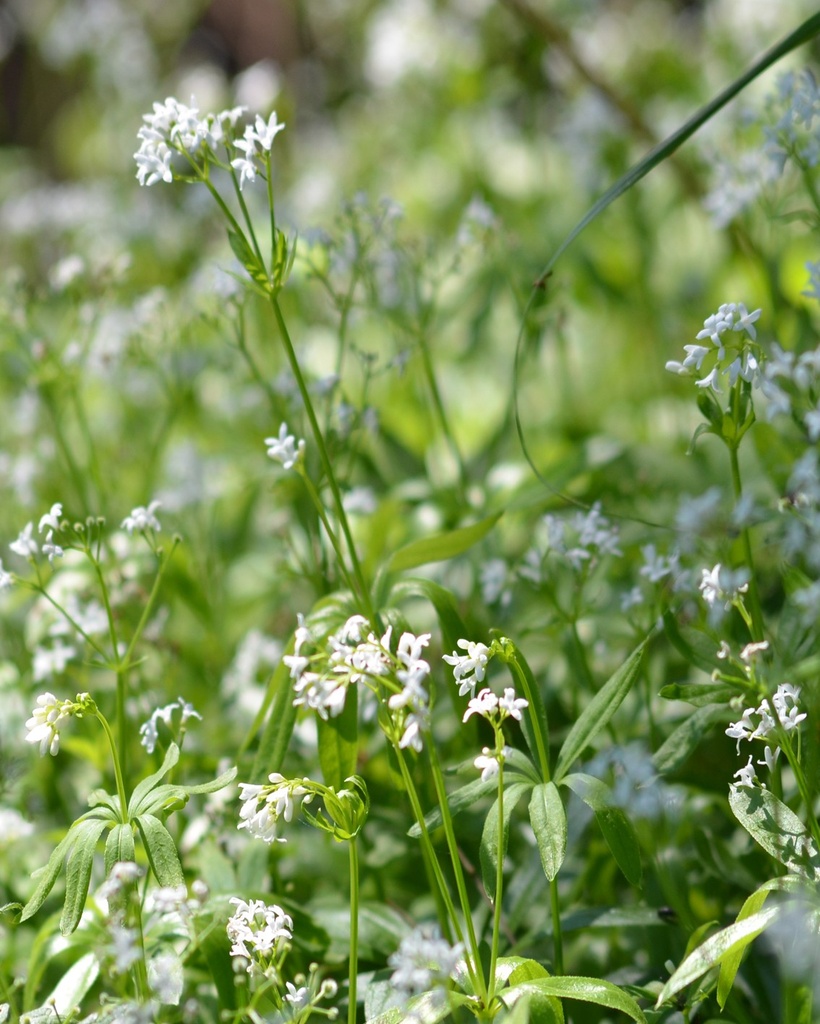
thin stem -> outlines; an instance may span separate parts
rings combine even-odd
[[[339,540],[328,519],[325,509],[318,492],[306,473],[302,471],[301,475],[304,483],[332,545],[338,561],[340,570],[350,590],[355,593],[355,584],[349,574]]]
[[[122,824],[128,824],[128,802],[125,789],[120,759],[112,730],[105,716],[98,709],[95,714],[106,734],[111,751],[117,790],[120,804]]]
[[[468,480],[465,464],[448,419],[435,374],[424,327],[417,332],[417,339],[422,357],[422,363],[436,414],[438,418],[442,432],[457,466],[459,477],[459,483],[462,493],[466,492]]]
[[[503,881],[504,843],[504,770],[503,761],[499,762],[497,800],[498,816],[496,878],[494,900],[494,913],[490,964],[488,986],[488,1006],[492,1001],[495,993],[496,979],[496,967],[500,934],[502,903]],[[497,749],[503,749],[503,736],[499,736],[496,745]]]
[[[348,1007],[348,1024],[356,1024],[357,1010],[358,939],[359,885],[359,871],[357,841],[355,836],[348,841],[350,870],[350,947],[349,970]]]
[[[564,973],[563,960],[563,943],[557,878],[553,878],[550,882],[550,900],[553,931],[554,959],[553,969],[555,974],[560,976]]]
[[[750,575],[748,596],[752,623],[751,632],[753,641],[759,642],[764,640],[764,628],[758,587],[754,568],[750,532],[748,526],[743,526],[741,530],[741,541],[743,548],[745,564],[749,571]],[[733,491],[736,505],[742,497],[742,486],[737,447],[729,445],[729,452]]]
[[[427,747],[431,764],[435,789],[442,816],[442,822],[450,855],[454,876],[472,952],[479,984],[478,994],[483,997],[486,1005],[487,986],[479,954],[478,944],[463,872],[442,774],[433,743],[428,743]]]
[[[276,295],[271,293],[270,301],[284,345],[287,357],[302,398],[323,468],[331,490],[336,514],[343,532],[348,550],[351,564],[364,611],[372,623],[378,624],[360,562],[358,558],[347,518],[343,506],[341,494],[312,402]]]
[[[419,825],[423,847],[427,849],[428,861],[434,874],[438,889],[445,904],[458,940],[464,944],[464,934],[444,876],[433,846],[413,780],[407,767],[403,750],[393,743],[405,787],[416,821]],[[477,991],[477,979],[473,960],[469,956],[466,961],[468,972],[474,987]]]

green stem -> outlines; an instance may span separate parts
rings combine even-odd
[[[502,760],[499,764],[497,794],[498,820],[497,843],[497,858],[492,939],[488,986],[488,1008],[494,998],[496,983],[496,968],[500,935],[503,885],[504,839],[504,768]],[[503,750],[503,736],[496,736],[496,750]]]
[[[557,878],[550,880],[550,900],[553,931],[554,957],[554,974],[561,976],[564,972],[563,961],[563,943]]]
[[[429,755],[437,798],[442,815],[442,822],[449,851],[455,880],[476,971],[479,987],[476,992],[483,1000],[486,1007],[487,986],[482,967],[472,914],[448,802],[442,772],[433,743],[428,743],[427,748]]]
[[[458,940],[464,945],[464,936],[452,898],[433,846],[415,786],[406,764],[403,750],[394,742],[393,746],[396,754],[406,791],[417,823],[420,829],[423,848],[427,851],[428,862],[432,869],[438,889],[444,902]],[[474,989],[478,990],[477,979],[474,962],[467,956],[466,964]]]
[[[761,642],[764,638],[764,628],[758,586],[754,566],[749,528],[745,525],[741,530],[741,539],[744,555],[744,560],[750,574],[749,589],[748,593],[750,610],[752,622],[751,633],[753,642]],[[728,445],[732,480],[735,503],[739,502],[742,496],[742,486],[737,447]]]
[[[300,392],[307,417],[309,421],[319,456],[332,493],[335,511],[344,535],[361,603],[366,615],[373,624],[378,626],[372,603],[344,509],[341,494],[312,402],[276,295],[270,294],[270,301],[280,332],[290,366]]]
[[[359,887],[359,871],[357,841],[355,836],[348,841],[350,870],[350,948],[349,971],[348,1006],[348,1024],[356,1024],[357,1010],[358,939]]]
[[[349,574],[339,540],[328,519],[323,503],[319,494],[306,472],[302,471],[301,475],[304,483],[332,545],[338,561],[340,570],[351,592],[355,592],[356,588],[354,582]]]
[[[104,730],[111,750],[114,772],[121,813],[121,820],[123,824],[128,824],[128,802],[125,789],[121,765],[116,742],[110,726],[103,713],[97,710],[96,715]]]
[[[465,464],[448,419],[435,374],[424,326],[416,334],[422,358],[423,367],[432,399],[434,408],[444,437],[457,466],[459,477],[459,485],[463,495],[467,489],[468,479]]]

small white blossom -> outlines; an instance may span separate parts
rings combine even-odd
[[[459,639],[456,646],[467,652],[461,656],[456,650],[450,655],[444,655],[443,660],[453,667],[454,680],[459,684],[459,696],[463,696],[469,692],[472,697],[475,693],[476,685],[484,681],[487,666],[490,656],[490,648],[479,642],[474,642],[464,639]]]
[[[33,523],[29,522],[26,526],[20,533],[16,541],[12,542],[9,546],[12,552],[19,555],[24,558],[35,557],[38,552],[38,543],[32,538]]]
[[[463,954],[463,947],[460,943],[452,948],[440,935],[436,927],[423,925],[418,927],[403,939],[397,951],[390,955],[388,962],[393,971],[390,981],[393,986],[408,995],[427,991],[436,984],[444,984],[451,976]]]
[[[288,433],[287,423],[282,422],[278,436],[265,438],[265,443],[268,447],[267,456],[282,463],[284,469],[291,469],[303,456],[305,448],[305,442],[302,438],[297,443],[295,437]]]
[[[474,763],[475,768],[481,770],[481,781],[486,782],[495,778],[499,773],[501,761],[512,753],[512,748],[505,746],[500,756],[488,747],[483,747],[481,755],[475,758]]]
[[[41,756],[45,756],[47,752],[54,756],[58,753],[60,742],[59,730],[64,720],[71,715],[65,708],[67,702],[58,700],[52,693],[47,692],[37,697],[35,706],[31,718],[27,720],[26,725],[28,732],[25,738],[28,743],[39,744]]]
[[[54,558],[63,557],[64,553],[63,549],[53,541],[53,531],[49,530],[45,541],[42,546],[42,551],[48,558],[50,563],[53,564]]]
[[[297,800],[307,804],[312,798],[312,793],[298,782],[288,780],[278,773],[270,773],[269,778],[271,785],[240,783],[240,800],[242,804],[238,829],[246,829],[252,837],[261,839],[267,843],[287,841],[276,834],[280,818],[284,818],[286,822],[290,822],[297,807]]]
[[[254,138],[265,152],[270,152],[274,138],[281,131],[285,128],[285,123],[278,123],[276,113],[274,110],[266,123],[260,115],[256,116],[255,122],[252,134]]]
[[[237,897],[232,897],[229,902],[237,908],[227,923],[226,930],[232,945],[230,952],[231,956],[241,957],[248,962],[247,970],[250,974],[255,968],[263,970],[282,948],[291,942],[293,923],[291,917],[278,905],[267,905],[261,900],[245,901]]]
[[[62,503],[54,503],[51,507],[50,511],[42,516],[39,522],[38,531],[41,535],[47,526],[50,530],[58,530],[60,525],[60,518],[62,514]]]
[[[2,561],[0,558],[0,590],[7,589],[13,585],[13,579],[12,575],[3,569]]]
[[[160,501],[154,500],[146,507],[135,507],[127,517],[121,522],[121,527],[131,534],[136,531],[141,532],[146,530],[161,531],[161,526],[154,513],[162,506]]]
[[[509,716],[520,722],[522,719],[522,711],[528,707],[528,701],[523,698],[516,698],[514,687],[505,688],[503,696],[498,700],[499,711],[502,718]]]
[[[149,754],[153,753],[159,737],[157,724],[161,719],[170,730],[172,724],[173,712],[180,711],[180,727],[185,726],[189,719],[194,718],[202,721],[202,715],[196,711],[192,704],[179,697],[177,700],[161,707],[156,708],[148,720],[141,725],[139,731],[141,737],[140,742]]]
[[[734,777],[738,778],[738,782],[731,784],[735,787],[742,787],[755,788],[757,781],[756,773],[752,764],[752,755],[750,755],[746,765],[734,773]]]
[[[237,157],[231,161],[231,165],[235,170],[239,172],[239,186],[241,192],[246,183],[255,183],[256,177],[257,169],[252,159],[245,157]]]
[[[474,714],[478,714],[486,718],[488,718],[496,714],[499,704],[498,697],[488,688],[484,688],[479,692],[478,696],[471,699],[461,721],[465,722]]]

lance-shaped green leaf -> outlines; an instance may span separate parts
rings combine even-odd
[[[503,637],[499,642],[502,649],[501,657],[507,663],[520,696],[528,700],[528,706],[522,720],[522,729],[533,757],[539,766],[541,775],[540,781],[549,781],[549,729],[546,711],[539,686],[524,656],[509,638]]]
[[[642,868],[639,843],[634,828],[622,809],[613,805],[611,792],[608,786],[594,777],[581,773],[572,773],[563,779],[562,784],[568,786],[592,809],[605,840],[619,867],[628,881],[634,885],[640,885],[642,877]]]
[[[736,923],[744,920],[761,910],[770,892],[779,891],[798,892],[805,887],[805,880],[794,875],[769,880],[746,899],[736,919]],[[721,1009],[725,1006],[743,957],[746,946],[740,942],[721,962],[718,982],[717,997]]]
[[[703,738],[717,722],[726,721],[731,717],[731,712],[726,705],[710,705],[699,708],[685,718],[679,727],[674,730],[653,756],[652,761],[657,771],[662,774],[671,774],[683,765],[698,746]]]
[[[566,849],[567,829],[566,816],[559,792],[554,782],[541,783],[533,788],[529,806],[530,821],[534,832],[542,864],[546,877],[551,881],[556,877],[564,858]]]
[[[791,809],[768,790],[735,785],[731,787],[729,798],[730,807],[738,820],[757,843],[790,871],[814,880],[820,879],[820,856],[810,835],[800,819]]]
[[[190,785],[163,784],[158,786],[143,798],[140,809],[140,813],[164,814],[173,809],[177,809],[185,805],[191,795],[212,793],[222,789],[234,779],[237,773],[236,767],[232,767],[217,778],[200,784]]]
[[[115,863],[135,861],[135,847],[132,823],[127,824],[117,824],[111,829],[107,838],[105,852],[105,871],[107,877],[110,873]]]
[[[33,873],[39,880],[34,892],[23,909],[20,920],[25,921],[34,915],[44,903],[61,872],[65,858],[78,837],[76,822],[51,854],[45,867]]]
[[[496,981],[505,980],[510,987],[500,993],[504,1005],[512,1007],[512,1011],[504,1018],[506,1024],[564,1024],[564,1017],[562,1005],[558,999],[543,992],[525,988],[526,983],[549,978],[549,974],[544,967],[534,960],[515,957],[499,958],[496,973]]]
[[[346,693],[344,707],[340,714],[325,720],[321,718],[317,719],[318,746],[319,760],[325,784],[336,790],[342,789],[347,778],[355,775],[358,761],[358,721],[357,690],[355,686],[349,686]]]
[[[435,610],[442,636],[442,643],[444,651],[455,650],[459,639],[467,638],[467,628],[457,609],[456,603],[451,593],[439,584],[428,579],[412,578],[399,581],[390,589],[390,602],[398,602],[407,597],[421,597],[429,601]]]
[[[725,683],[697,683],[695,684],[669,684],[661,688],[658,695],[665,699],[685,701],[696,707],[700,707],[722,703],[726,703],[739,693],[738,687]]]
[[[642,656],[649,639],[648,636],[634,651],[591,700],[577,720],[567,736],[560,751],[553,778],[557,783],[564,777],[574,761],[579,757],[601,730],[605,728],[633,685],[639,674]]]
[[[495,900],[498,861],[499,807],[498,799],[496,799],[489,811],[483,827],[480,849],[480,862],[484,887],[490,899]],[[503,826],[502,830],[503,842],[502,858],[506,854],[511,816],[520,799],[533,787],[530,783],[516,782],[505,788],[503,799]]]
[[[64,936],[74,931],[78,925],[85,907],[90,882],[93,859],[101,834],[108,824],[106,820],[88,819],[75,826],[76,836],[67,864],[65,897],[59,928]]]
[[[714,934],[688,956],[673,974],[664,986],[657,1000],[657,1008],[682,989],[738,950],[742,951],[747,945],[772,923],[782,910],[784,905],[779,905],[756,912],[742,921],[733,924]]]
[[[646,1018],[635,1000],[620,988],[610,982],[592,978],[572,976],[562,976],[537,979],[523,982],[502,996],[505,1003],[515,992],[518,999],[527,994],[540,994],[562,999],[572,999],[602,1006],[621,1012],[640,1024],[646,1024]]]
[[[399,572],[409,570],[425,564],[443,561],[464,553],[485,537],[491,531],[503,514],[499,512],[471,525],[411,542],[394,552],[389,561],[387,567],[389,572]]]
[[[459,813],[473,805],[481,798],[495,791],[497,784],[495,780],[484,781],[477,779],[448,795],[447,802],[451,817],[455,817]],[[442,810],[437,807],[428,812],[423,819],[427,830],[432,830],[441,826],[443,821]],[[418,822],[412,825],[407,834],[413,838],[421,837],[421,828]]]
[[[174,841],[164,824],[153,815],[146,813],[135,820],[153,873],[161,886],[175,887],[184,884],[184,877]]]
[[[97,953],[89,952],[76,961],[65,973],[46,1000],[45,1005],[53,1008],[52,1012],[58,1020],[64,1019],[77,1009],[99,975],[100,963]]]
[[[251,775],[254,780],[265,778],[271,773],[280,772],[290,742],[297,716],[298,709],[293,704],[294,696],[289,667],[284,661],[280,661],[274,672],[269,685],[274,694],[272,703],[254,760]],[[292,640],[288,650],[292,655],[293,649]]]
[[[135,787],[129,802],[128,813],[130,819],[137,817],[142,811],[145,798],[161,781],[176,764],[179,759],[179,747],[173,742],[167,750],[160,769],[139,782]]]

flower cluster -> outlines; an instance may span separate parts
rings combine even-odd
[[[242,806],[238,828],[247,830],[252,837],[262,839],[265,843],[286,842],[285,838],[277,835],[278,821],[282,818],[287,822],[291,821],[299,803],[309,803],[313,796],[312,792],[300,783],[310,780],[287,780],[281,774],[273,772],[268,776],[270,785],[264,785],[244,783],[240,784]]]
[[[764,368],[761,390],[769,401],[764,414],[769,421],[783,415],[795,419],[802,423],[809,440],[813,443],[820,439],[820,403],[817,399],[817,384],[820,373],[820,347],[800,354],[785,350],[775,343]]]
[[[400,747],[422,750],[421,733],[429,727],[429,692],[425,685],[431,667],[422,655],[430,640],[430,634],[416,635],[406,631],[400,636],[395,654],[391,651],[392,625],[379,637],[371,630],[369,621],[362,615],[353,615],[312,654],[305,653],[306,645],[313,640],[301,617],[295,634],[293,654],[283,656],[283,661],[289,668],[295,691],[294,704],[315,710],[324,719],[338,716],[344,708],[347,688],[362,681],[376,691],[378,681],[391,693],[386,702],[398,729],[403,730]]]
[[[60,730],[65,722],[71,717],[80,717],[85,713],[93,714],[97,708],[88,693],[78,694],[75,700],[60,700],[49,691],[37,697],[35,707],[26,723],[27,734],[25,738],[28,743],[39,745],[40,756],[50,753],[53,757],[59,752],[60,742]]]
[[[121,528],[126,530],[129,534],[150,530],[160,532],[161,526],[155,515],[156,510],[162,506],[160,501],[154,500],[146,507],[135,507],[127,517],[121,522]]]
[[[725,602],[723,609],[727,610],[740,600],[742,595],[748,591],[749,579],[749,573],[747,569],[730,570],[718,562],[711,570],[703,569],[699,588],[706,603],[712,608],[719,608],[720,602]]]
[[[478,684],[484,681],[487,665],[492,656],[492,652],[485,644],[464,639],[459,639],[456,645],[467,653],[461,655],[455,650],[452,655],[443,655],[443,660],[453,667],[454,677],[459,686],[459,696],[464,696],[469,692],[472,698],[475,694],[475,689]]]
[[[622,557],[622,552],[619,546],[619,532],[601,512],[600,502],[596,502],[586,513],[578,512],[567,520],[549,514],[543,517],[542,525],[546,533],[545,551],[536,544],[525,553],[523,566],[518,569],[520,575],[537,586],[544,582],[543,562],[548,554],[553,553],[565,559],[575,571],[589,571],[597,565],[601,558],[607,555]]]
[[[478,714],[494,724],[499,725],[509,717],[522,721],[522,711],[528,707],[528,701],[523,698],[517,698],[513,687],[506,687],[503,696],[499,697],[488,688],[482,689],[477,696],[470,700],[462,720],[466,722],[473,714]]]
[[[390,981],[393,986],[408,996],[430,990],[433,986],[446,984],[463,956],[463,946],[459,943],[452,947],[443,939],[435,926],[420,925],[403,939],[397,951],[390,955],[387,963],[394,969]]]
[[[738,753],[741,741],[764,740],[767,744],[763,760],[756,762],[772,770],[779,754],[779,745],[772,741],[772,733],[776,735],[778,723],[786,733],[792,732],[808,715],[804,712],[800,712],[798,706],[800,688],[788,683],[781,683],[772,697],[763,700],[758,707],[747,708],[739,721],[730,724],[726,731],[726,735],[736,739]]]
[[[175,175],[172,162],[175,154],[183,156],[187,162],[187,170],[203,174],[202,165],[212,162],[238,174],[240,190],[246,182],[254,182],[258,173],[263,173],[260,157],[267,163],[274,138],[286,126],[278,123],[275,111],[267,121],[257,114],[254,124],[246,126],[242,138],[235,138],[236,127],[247,108],[237,107],[201,116],[192,98],[190,107],[169,96],[164,103],[154,103],[152,112],[143,116],[144,124],[138,132],[140,147],[134,155],[137,166],[137,177],[141,185],[150,186],[160,181],[173,182]],[[226,150],[227,164],[216,156],[220,146]]]
[[[820,137],[815,126],[815,120],[820,121],[820,90],[812,72],[806,68],[799,73],[787,72],[778,79],[776,92],[768,102],[769,113],[777,118],[774,123],[764,128],[766,154],[782,172],[787,159],[793,159],[802,167],[815,167],[820,161]]]
[[[189,719],[195,718],[201,721],[202,717],[200,713],[196,711],[192,704],[179,697],[178,700],[161,707],[156,708],[148,720],[141,725],[139,731],[141,737],[140,742],[149,754],[153,753],[159,736],[158,729],[158,724],[161,720],[170,729],[172,725],[174,712],[180,712],[179,721],[180,732],[184,732],[184,728]]]
[[[696,342],[711,342],[711,344],[688,344],[683,347],[687,354],[682,362],[671,360],[665,364],[668,371],[684,376],[704,375],[695,381],[697,387],[711,390],[716,393],[722,393],[721,381],[728,376],[729,387],[733,387],[739,378],[756,387],[760,386],[761,372],[760,368],[761,356],[758,350],[749,346],[748,339],[756,341],[756,329],[754,325],[761,315],[761,308],[750,313],[743,303],[725,303],[704,321],[703,329],[696,335]],[[708,365],[710,372],[703,372]]]
[[[268,457],[281,463],[286,470],[292,468],[304,458],[305,442],[303,438],[297,442],[295,436],[288,433],[287,423],[283,422],[280,427],[278,435],[266,438],[264,443],[269,446],[267,452]]]
[[[227,923],[226,930],[232,944],[230,952],[232,956],[240,957],[246,961],[248,974],[257,971],[267,976],[276,976],[277,967],[290,948],[293,925],[291,917],[277,904],[269,905],[258,899],[247,902],[237,897],[232,897],[229,902],[237,907]]]

